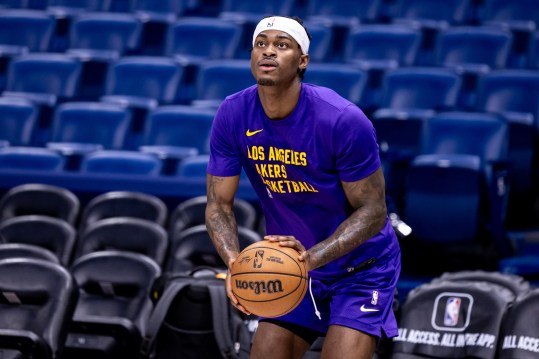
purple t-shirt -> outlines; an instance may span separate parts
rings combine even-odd
[[[217,112],[212,129],[208,173],[217,176],[237,176],[243,168],[259,198],[266,222],[266,233],[270,235],[294,235],[307,249],[330,236],[342,221],[353,211],[346,199],[341,183],[357,181],[369,176],[381,166],[374,128],[369,120],[357,106],[330,89],[303,83],[297,106],[289,116],[280,120],[271,120],[265,114],[255,85],[226,98]],[[357,265],[372,258],[379,260],[398,250],[397,238],[390,224],[387,220],[384,230],[348,254],[309,273],[316,278],[330,278],[342,275]]]

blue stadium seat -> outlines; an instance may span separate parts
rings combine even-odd
[[[538,145],[536,137],[538,118],[538,110],[535,104],[536,100],[539,96],[539,75],[536,71],[526,70],[498,70],[485,75],[479,79],[476,111],[488,112],[501,114],[507,118],[510,130],[509,151],[509,159],[511,166],[509,170],[509,181],[512,189],[510,199],[515,205],[509,212],[515,219],[519,216],[527,217],[523,215],[531,208],[529,192],[535,186],[534,181],[536,174],[534,169]]]
[[[528,254],[522,253],[522,254],[504,258],[499,261],[499,272],[517,275],[522,277],[526,279],[530,282],[533,287],[538,288],[539,286],[539,255],[536,253]],[[518,248],[521,249],[526,249],[524,248]]]
[[[138,99],[145,103],[160,104],[171,103],[175,101],[179,85],[182,79],[183,71],[182,65],[176,61],[168,57],[154,56],[127,56],[119,59],[112,65],[108,74],[105,101],[111,101],[116,99],[121,102]]]
[[[393,24],[364,24],[351,28],[345,42],[343,58],[345,62],[357,64],[362,69],[368,72],[369,76],[368,91],[367,90],[368,97],[363,102],[362,107],[373,107],[381,89],[383,77],[388,70],[404,66],[408,67],[416,64],[420,48],[423,35],[419,29],[413,26]]]
[[[434,54],[434,65],[454,68],[462,74],[463,80],[463,90],[459,101],[462,108],[472,109],[476,94],[478,78],[492,70],[503,69],[508,66],[513,42],[513,34],[508,30],[496,27],[476,26],[462,26],[460,27],[450,27],[441,31],[437,37]]]
[[[121,56],[127,55],[137,50],[140,44],[140,40],[142,31],[142,23],[140,19],[131,14],[117,13],[90,13],[86,12],[75,17],[70,29],[70,36],[69,49],[78,51],[87,50],[82,52],[87,57],[98,57],[102,56],[106,59],[116,59]]]
[[[377,131],[377,135],[383,151],[398,154],[401,148],[405,151],[417,149],[420,144],[420,133],[422,122],[438,112],[456,109],[457,101],[461,87],[461,78],[454,70],[438,68],[401,67],[385,73],[379,106],[372,116],[373,123]],[[395,126],[401,130],[395,132]]]
[[[504,25],[510,28],[528,32],[536,29],[539,22],[539,11],[534,0],[485,0],[483,4],[483,11],[480,17],[481,23],[490,24]]]
[[[6,353],[9,358],[27,358],[46,359],[59,358],[62,354],[66,338],[77,301],[77,289],[70,272],[60,265],[47,260],[28,258],[15,258],[0,260],[0,286],[3,296],[0,308],[0,352]],[[21,356],[10,356],[9,351],[16,351]]]
[[[240,25],[217,18],[190,17],[186,17],[177,20],[169,26],[165,54],[168,56],[178,56],[184,61],[197,63],[202,60],[213,59],[230,59],[235,57],[242,38],[242,29]],[[206,46],[199,46],[202,42]]]
[[[218,18],[194,17],[184,17],[170,24],[167,32],[165,50],[165,55],[176,59],[184,66],[186,71],[179,96],[182,103],[188,103],[194,98],[195,84],[198,71],[203,61],[214,59],[231,59],[235,57],[238,52],[243,39],[243,29],[241,25]],[[199,46],[202,42],[206,46]]]
[[[39,110],[36,105],[24,99],[10,98],[4,98],[0,97],[0,140],[11,146],[28,146],[32,145],[36,131]]]
[[[427,66],[431,66],[436,37],[439,31],[451,26],[467,24],[472,20],[474,13],[473,0],[451,0],[440,2],[435,2],[428,0],[398,0],[393,4],[394,9],[391,15],[391,21],[395,23],[405,24],[420,27],[423,34],[418,65]]]
[[[49,50],[51,45],[56,26],[55,19],[50,15],[44,11],[39,10],[17,9],[11,9],[9,10],[3,10],[0,15],[0,89],[4,91],[6,84],[6,71],[12,58],[19,55],[29,52],[45,52]],[[12,30],[17,28],[17,32]]]
[[[185,73],[185,66],[172,58],[163,56],[126,56],[119,59],[110,66],[106,81],[106,89],[105,96],[101,97],[101,101],[115,103],[129,107],[133,114],[133,121],[131,141],[127,146],[128,149],[137,149],[140,141],[148,112],[159,105],[178,103],[181,86]]]
[[[157,176],[161,173],[162,161],[155,156],[150,154],[133,151],[102,150],[89,153],[83,157],[80,171],[88,173],[105,173],[126,176],[132,176],[136,175],[147,176]]]
[[[124,107],[115,104],[92,102],[70,102],[58,106],[55,111],[50,140],[47,144],[48,148],[58,151],[64,155],[68,161],[66,166],[71,170],[79,170],[81,157],[90,152],[103,149],[123,149],[130,132],[131,120],[131,112]]]
[[[108,0],[49,0],[47,10],[53,13],[62,13],[65,15],[71,15],[82,12],[87,11],[107,11],[109,2]]]
[[[308,2],[306,13],[306,20],[328,19],[334,24],[345,26],[351,26],[366,22],[378,22],[382,14],[383,1],[377,0],[364,0],[358,1],[336,0],[332,1],[316,0],[312,0]]]
[[[137,54],[140,50],[141,40],[143,32],[143,22],[133,14],[129,13],[101,12],[84,12],[74,17],[69,28],[69,42],[67,52],[83,61],[83,71],[81,83],[81,96],[90,99],[96,99],[103,95],[106,75],[108,68],[112,62],[122,56]]]
[[[177,171],[177,176],[190,177],[204,179],[206,178],[206,171],[209,159],[209,155],[203,154],[204,155],[191,156],[184,159],[179,163]]]
[[[419,269],[416,263],[429,261],[428,266],[439,271],[450,270],[472,269],[467,267],[496,269],[499,258],[512,254],[513,250],[506,236],[504,225],[507,209],[506,205],[508,193],[506,184],[508,127],[506,120],[500,116],[484,113],[447,112],[438,114],[427,121],[424,126],[422,154],[415,157],[408,168],[406,185],[404,191],[404,207],[400,217],[412,228],[412,233],[403,246],[403,252],[415,270]],[[440,257],[434,253],[444,253]],[[429,258],[435,258],[431,264]]]
[[[206,61],[201,65],[196,84],[196,95],[193,104],[202,106],[205,105],[212,107],[217,107],[224,98],[234,93],[256,84],[255,80],[251,72],[250,61],[241,59],[234,60],[214,60]]]
[[[3,96],[18,96],[27,97],[33,100],[41,101],[42,103],[54,105],[60,100],[73,99],[78,95],[79,83],[81,71],[81,64],[78,60],[64,54],[50,53],[30,53],[14,58],[11,62],[8,74],[6,89]]]
[[[52,37],[55,30],[55,19],[49,14],[43,11],[23,9],[11,9],[9,10],[3,10],[0,14],[0,48],[2,51],[2,56],[10,55],[16,55],[27,52],[47,52],[51,44]],[[17,32],[12,30],[17,28]]]
[[[480,74],[486,73],[492,69],[502,69],[507,66],[512,44],[512,35],[510,31],[501,28],[481,26],[461,26],[457,27],[450,27],[441,31],[438,35],[436,45],[435,66],[443,66],[460,67],[464,70],[474,70]]]
[[[356,63],[368,70],[372,68],[385,70],[396,68],[402,66],[412,66],[416,63],[416,59],[421,43],[422,35],[420,30],[411,26],[388,24],[374,24],[370,25],[362,25],[352,28],[346,41],[344,58],[346,62]]]
[[[143,152],[147,152],[156,154],[165,161],[166,169],[166,174],[170,174],[175,173],[177,164],[187,157],[196,155],[209,153],[209,138],[215,112],[213,109],[203,108],[199,108],[191,106],[161,106],[152,111],[149,115],[147,122],[148,126],[145,131],[143,145],[139,148]]]
[[[4,170],[31,171],[50,171],[54,172],[63,170],[65,165],[65,158],[60,154],[55,151],[41,147],[30,147],[26,146],[16,147],[10,147],[0,148],[0,169]]]
[[[305,75],[304,81],[310,83],[321,86],[329,87],[348,100],[358,105],[362,104],[363,97],[366,89],[368,78],[368,73],[353,65],[341,64],[338,67],[330,63],[315,63],[309,65]]]
[[[530,38],[528,47],[527,60],[525,67],[536,70],[539,69],[539,31],[535,31],[531,37]]]
[[[309,61],[313,63],[330,61],[332,56],[333,34],[332,23],[329,21],[312,21],[306,20],[303,24],[311,36],[311,41],[309,49]]]

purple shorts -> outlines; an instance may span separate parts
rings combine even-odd
[[[396,286],[400,271],[400,253],[394,257],[388,258],[381,262],[377,261],[364,269],[339,279],[330,281],[310,278],[311,289],[307,292],[301,303],[291,312],[274,320],[295,324],[319,332],[323,335],[327,332],[329,325],[339,325],[355,329],[377,337],[395,337],[398,333],[397,324],[393,309],[393,304]],[[316,308],[320,312],[320,320],[316,314]]]

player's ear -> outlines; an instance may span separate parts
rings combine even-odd
[[[301,54],[299,68],[300,70],[304,70],[306,69],[309,62],[309,55],[307,54],[303,54],[302,56]]]

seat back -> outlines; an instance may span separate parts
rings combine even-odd
[[[147,256],[153,260],[159,265],[163,264],[168,246],[168,239],[167,234],[163,227],[154,222],[139,218],[121,217],[115,217],[101,220],[86,226],[79,239],[79,243],[76,256],[77,258],[89,253],[107,250],[127,251],[139,253]]]
[[[45,12],[36,10],[18,9],[11,9],[13,10],[3,11],[0,15],[0,45],[7,45],[20,46],[30,52],[44,52],[49,50],[52,38],[56,25],[54,18]],[[12,30],[17,28],[17,32]]]
[[[164,0],[160,1],[148,0],[134,0],[132,8],[136,12],[149,13],[170,14],[174,18],[183,15],[188,7],[189,1],[183,0]]]
[[[100,13],[82,13],[75,18],[70,28],[70,39],[69,48],[77,49],[111,50],[118,56],[123,56],[139,48],[141,38],[143,25],[141,21],[132,14],[98,12]]]
[[[430,20],[443,21],[449,24],[457,24],[466,22],[471,15],[471,0],[450,0],[438,3],[427,0],[397,0],[395,7],[395,17],[397,18],[411,20]]]
[[[59,264],[58,256],[47,249],[40,247],[36,245],[21,243],[0,243],[0,260],[5,259],[20,258],[39,259],[49,261],[53,263]]]
[[[150,258],[142,254],[123,251],[103,251],[91,253],[77,259],[70,268],[72,274],[79,287],[79,298],[73,319],[73,325],[69,335],[73,338],[93,338],[94,342],[82,343],[70,342],[70,352],[77,348],[84,347],[94,353],[99,350],[97,338],[102,337],[109,338],[109,348],[111,357],[136,357],[141,344],[141,333],[146,332],[146,324],[153,306],[151,300],[151,291],[152,285],[161,272],[159,266]]]
[[[532,343],[536,343],[537,334],[539,327],[536,319],[539,314],[539,309],[537,305],[539,298],[539,289],[535,288],[528,293],[516,299],[504,320],[498,347],[499,359],[511,359],[515,358],[524,359],[531,359],[537,356],[537,351]]]
[[[58,106],[55,111],[52,129],[51,142],[84,143],[98,144],[107,149],[123,149],[130,129],[131,121],[131,112],[123,106],[110,103],[94,102],[70,102]]]
[[[461,282],[441,281],[436,283],[424,284],[411,291],[401,309],[401,314],[399,322],[399,335],[394,340],[392,359],[417,358],[465,358],[494,359],[496,355],[496,347],[500,339],[500,326],[508,308],[515,299],[514,295],[508,289],[491,283],[479,281]],[[477,340],[466,340],[471,337]]]
[[[245,60],[228,60],[220,61],[214,60],[205,62],[201,66],[197,79],[197,94],[195,98],[205,100],[224,100],[225,97],[255,84],[255,80],[252,75],[249,61]]]
[[[151,154],[132,151],[105,150],[95,151],[86,155],[83,159],[81,165],[81,171],[88,173],[104,173],[120,175],[133,175],[156,176],[161,173],[162,163],[157,157]]]
[[[231,59],[236,55],[242,39],[242,27],[238,24],[216,18],[189,17],[180,19],[169,26],[167,37],[165,53],[169,56],[179,55],[201,59]],[[200,46],[201,43],[207,44],[204,46]]]
[[[169,231],[171,236],[176,233],[193,226],[205,224],[205,211],[207,203],[207,196],[198,196],[186,200],[182,202],[175,208],[171,214],[169,222]],[[233,208],[236,222],[239,226],[255,230],[256,220],[256,210],[252,204],[240,198],[236,198],[234,201]]]
[[[197,149],[198,153],[205,154],[209,153],[209,141],[211,128],[215,114],[214,109],[200,108],[189,106],[168,105],[159,107],[150,112],[147,119],[148,126],[145,131],[145,135],[143,141],[144,145],[171,146],[191,147]]]
[[[354,66],[349,66],[342,64],[337,67],[332,64],[310,64],[305,74],[305,82],[330,88],[335,91],[340,95],[352,102],[356,104],[360,104],[367,84],[367,74],[363,71]]]
[[[49,7],[71,8],[89,11],[102,11],[107,8],[108,0],[49,0]]]
[[[0,235],[8,243],[20,243],[29,244],[45,248],[55,254],[61,264],[66,266],[70,263],[72,252],[75,246],[76,240],[76,231],[74,227],[64,220],[57,218],[39,215],[24,215],[10,218],[0,222]]]
[[[23,99],[11,98],[0,98],[0,139],[8,142],[12,146],[31,146],[37,126],[37,119],[39,111],[37,106],[30,102]]]
[[[282,0],[267,2],[259,2],[247,0],[224,0],[222,4],[222,12],[231,12],[253,14],[260,15],[260,18],[274,14],[288,15],[292,12],[294,1],[290,0]]]
[[[57,152],[43,147],[31,147],[21,146],[19,147],[12,147],[0,148],[0,169],[21,171],[45,171],[58,172],[63,170],[65,165],[65,158]]]
[[[172,234],[171,243],[171,248],[167,263],[167,271],[173,273],[180,273],[189,271],[199,266],[207,266],[222,269],[226,269],[226,267],[210,238],[205,225],[196,225],[179,232]],[[238,237],[241,249],[262,239],[258,233],[252,230],[242,227],[238,227]]]
[[[81,64],[79,60],[64,54],[42,53],[29,53],[13,59],[8,70],[6,89],[12,92],[20,92],[48,94],[66,98],[73,98],[78,95],[78,90],[81,74]]]
[[[403,216],[405,222],[412,227],[414,236],[427,243],[471,243],[479,233],[480,227],[480,207],[482,195],[482,182],[483,174],[480,157],[471,155],[420,155],[413,160],[410,167],[405,196],[406,205]]]
[[[508,128],[507,121],[503,118],[493,114],[473,112],[446,112],[438,114],[431,118],[425,123],[422,141],[422,153],[427,154],[463,154],[476,155],[480,157],[483,166],[490,165],[491,161],[504,161],[507,159],[508,141]]]
[[[499,28],[471,26],[463,27],[450,27],[440,32],[437,37],[437,42],[435,46],[435,63],[440,66],[443,65],[456,66],[461,65],[485,65],[487,70],[506,68],[513,43],[513,37],[510,31]]]
[[[480,19],[485,22],[513,23],[518,22],[529,22],[537,24],[539,17],[539,11],[535,5],[537,4],[532,0],[520,0],[516,1],[508,0],[487,0],[484,4],[484,11]]]
[[[453,71],[439,68],[413,68],[400,68],[388,71],[385,76],[382,93],[381,107],[396,109],[431,109],[439,111],[446,109],[453,109],[456,104],[461,86],[461,77]]]
[[[80,223],[79,230],[84,230],[84,227],[104,219],[116,217],[128,217],[142,219],[154,222],[160,226],[164,226],[168,215],[168,210],[164,202],[158,197],[146,193],[129,191],[109,191],[95,197],[86,204],[83,211]]]
[[[375,21],[379,19],[382,10],[383,2],[379,0],[364,0],[351,2],[344,0],[331,1],[331,2],[320,0],[313,0],[308,2],[307,11],[307,18],[315,16],[328,18],[332,20],[346,18],[352,18],[355,22],[364,21]]]
[[[78,197],[70,190],[57,186],[42,184],[24,184],[12,188],[1,197],[0,202],[0,219],[4,220],[13,217],[25,215],[44,215],[57,218],[64,220],[73,225],[79,214],[80,204]]]
[[[375,66],[380,63],[385,64],[386,69],[402,66],[413,66],[416,62],[422,39],[422,34],[420,30],[411,26],[401,25],[389,25],[385,24],[363,25],[363,24],[352,29],[347,37],[344,52],[344,59],[348,62],[358,62],[367,66]]]
[[[1,348],[16,349],[23,352],[25,358],[60,358],[77,299],[77,291],[72,277],[68,271],[60,265],[44,260],[24,258],[14,258],[0,260],[0,290],[3,294],[0,303],[0,332]]]
[[[140,97],[153,99],[161,103],[168,103],[172,102],[176,99],[178,88],[183,76],[183,67],[177,62],[171,58],[167,57],[153,56],[127,56],[119,59],[110,67],[107,77],[106,91],[107,95],[119,95]]]
[[[209,159],[209,155],[198,155],[185,158],[181,161],[177,168],[177,176],[192,177],[196,178],[205,179],[206,177],[206,171],[208,164]]]

